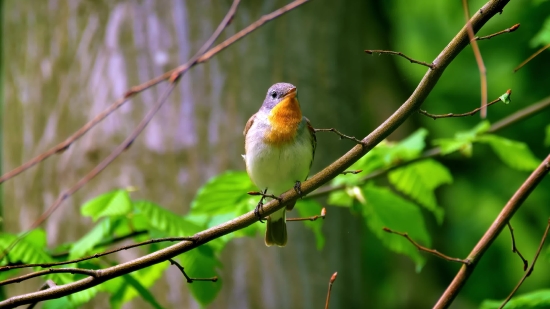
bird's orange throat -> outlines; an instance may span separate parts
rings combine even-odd
[[[264,137],[267,143],[275,145],[282,145],[294,140],[299,125],[302,120],[302,115],[299,103],[294,94],[285,98],[273,108],[268,116],[268,119],[271,125],[271,130],[267,132]]]

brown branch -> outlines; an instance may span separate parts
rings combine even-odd
[[[468,34],[470,41],[480,73],[481,93],[481,118],[486,118],[487,112],[486,106],[487,102],[487,82],[486,71],[480,51],[477,42],[474,38],[475,34],[472,26],[470,22],[470,16],[469,11],[468,4],[467,0],[462,0],[465,17]]]
[[[514,69],[514,73],[516,72],[533,59],[537,56],[542,52],[550,47],[550,44],[548,44],[540,49],[532,55],[529,57]]]
[[[344,171],[392,133],[411,115],[417,111],[435,86],[447,67],[454,59],[468,44],[469,40],[466,28],[464,26],[435,59],[433,69],[427,71],[417,87],[406,101],[388,119],[362,140],[362,145],[356,145],[345,154],[327,167],[301,184],[302,193],[307,194],[334,178]],[[230,233],[258,222],[253,210],[236,218],[198,233],[194,237],[197,242],[181,242],[142,257],[101,270],[99,278],[88,277],[56,288],[14,296],[0,302],[0,308],[14,307],[42,300],[61,297],[75,293],[128,273],[162,262]],[[474,14],[470,21],[471,26],[477,31],[496,14],[502,10],[509,0],[490,0],[483,8],[483,14]],[[283,194],[282,202],[271,201],[263,206],[264,213],[268,215],[297,200],[301,196],[292,188]],[[295,1],[282,9],[296,4]]]
[[[386,232],[399,235],[405,238],[412,244],[420,251],[423,251],[431,254],[448,261],[456,262],[468,265],[471,262],[467,259],[463,260],[458,258],[450,257],[434,249],[427,248],[419,244],[412,239],[408,234],[409,233],[403,233],[395,231],[392,230],[386,227],[382,228]]]
[[[286,220],[287,222],[306,221],[315,221],[319,218],[325,219],[326,215],[326,208],[323,207],[321,211],[321,213],[322,214],[309,217],[299,218],[287,218]]]
[[[506,305],[526,279],[532,272],[534,268],[534,266],[539,255],[544,244],[550,229],[550,218],[549,220],[544,233],[542,237],[541,241],[534,257],[533,262],[530,267],[525,273],[518,283],[512,291],[504,301],[499,308],[500,309],[504,307]]]
[[[17,283],[33,278],[54,273],[61,273],[80,274],[87,275],[94,278],[98,278],[98,272],[95,270],[84,269],[78,268],[48,268],[50,269],[35,272],[17,277],[4,280],[0,282],[0,286],[1,286],[13,283]]]
[[[35,267],[40,267],[44,268],[48,267],[64,265],[81,262],[87,260],[93,259],[101,257],[121,251],[150,244],[164,242],[187,241],[193,242],[197,240],[193,237],[168,237],[164,238],[160,238],[152,239],[145,241],[121,247],[100,253],[97,253],[93,255],[72,260],[59,262],[46,263],[24,264],[13,265],[3,266],[0,267],[0,272],[15,269]]]
[[[340,136],[340,139],[346,139],[351,140],[361,145],[365,145],[365,142],[354,137],[346,135],[333,128],[329,128],[331,129],[314,129],[315,132],[332,132]]]
[[[183,274],[187,281],[187,283],[192,283],[195,281],[204,281],[217,282],[218,278],[219,277],[215,276],[211,278],[192,278],[188,276],[184,270],[184,267],[179,264],[179,263],[172,259],[168,259],[168,261],[172,264],[170,265],[175,265],[180,271]]]
[[[342,172],[341,175],[354,174],[358,174],[362,172],[364,170],[358,169],[360,170],[351,170]]]
[[[434,65],[432,64],[428,64],[428,63],[416,60],[409,57],[400,52],[391,51],[381,50],[366,50],[364,51],[368,54],[372,54],[376,53],[381,54],[387,54],[400,56],[408,60],[412,63],[413,63],[425,66],[430,68],[431,69],[432,69]]]
[[[52,280],[48,279],[39,289],[39,291],[44,290],[48,288],[51,288],[57,286]],[[33,309],[36,305],[39,302],[35,302],[28,305],[27,309]]]
[[[198,63],[199,58],[204,55],[221,33],[228,25],[236,12],[240,0],[234,0],[231,7],[220,24],[211,36],[196,54],[185,64],[170,72],[168,79],[169,85],[155,104],[138,125],[123,142],[119,145],[101,162],[75,184],[65,192],[61,193],[52,205],[49,206],[46,210],[31,226],[27,231],[23,233],[13,242],[9,246],[5,248],[0,256],[0,261],[5,257],[14,246],[32,230],[40,225],[68,198],[80,189],[101,172],[121,154],[125,150],[130,147],[133,142],[146,127],[158,111],[164,104],[174,88],[175,88],[180,77],[184,74],[193,66]]]
[[[493,34],[481,37],[476,36],[474,39],[475,40],[481,40],[490,39],[493,37],[503,34],[513,32],[519,28],[520,26],[519,22],[518,24],[516,24],[511,27],[501,31],[497,32]]]
[[[512,245],[512,251],[513,253],[517,253],[523,263],[523,270],[526,271],[528,267],[528,262],[523,256],[518,249],[517,249],[515,240],[513,227],[511,225],[509,221],[507,224],[511,235]]]
[[[449,113],[447,114],[438,114],[440,115],[428,113],[427,111],[420,109],[419,108],[419,113],[431,118],[435,120],[441,118],[459,117],[472,116],[474,115],[482,109],[501,101],[501,100],[502,99],[498,98],[484,105],[469,112],[460,114]],[[509,95],[511,95],[511,90],[509,89],[505,92]]]
[[[333,283],[334,283],[337,277],[337,272],[335,272],[331,277],[329,281],[329,283],[327,295],[325,306],[325,309],[329,309],[329,305],[331,292]]]
[[[500,233],[512,216],[542,180],[550,170],[550,153],[547,158],[543,160],[539,166],[532,173],[514,194],[502,210],[496,219],[470,253],[468,259],[473,262],[469,265],[463,265],[451,283],[442,295],[434,307],[435,309],[448,308],[463,286],[475,268],[475,267],[485,252]]]
[[[526,107],[495,123],[491,127],[486,133],[493,133],[511,125],[517,122],[524,120],[537,114],[545,109],[550,108],[550,96],[545,98],[538,102]]]

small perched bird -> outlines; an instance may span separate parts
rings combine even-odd
[[[248,175],[257,187],[265,193],[278,196],[293,187],[300,193],[300,182],[307,178],[314,158],[316,143],[315,132],[308,119],[302,116],[295,85],[287,83],[277,83],[269,88],[265,99],[259,111],[249,119],[244,129],[245,141],[245,153],[244,158]],[[270,215],[267,219],[265,241],[267,246],[277,245],[281,247],[287,244],[286,210],[293,210],[294,203]]]

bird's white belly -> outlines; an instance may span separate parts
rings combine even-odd
[[[261,191],[268,187],[268,193],[279,195],[292,188],[297,181],[304,181],[308,175],[313,154],[312,144],[303,139],[297,139],[296,142],[280,146],[269,145],[261,141],[253,142],[245,158],[249,174],[252,180]]]

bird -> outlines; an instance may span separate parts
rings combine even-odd
[[[264,196],[256,209],[260,222],[262,217],[259,213],[265,195],[279,196],[294,186],[295,190],[301,195],[300,185],[308,176],[315,156],[316,142],[315,130],[308,119],[303,116],[298,99],[297,87],[288,83],[276,83],[268,89],[265,99],[258,112],[251,116],[247,122],[243,133],[245,137],[245,152],[243,156],[248,174],[253,183],[262,191]],[[266,224],[265,243],[267,247],[275,245],[282,247],[287,244],[286,211],[293,209],[295,202],[272,214],[267,219]]]

